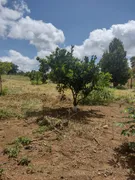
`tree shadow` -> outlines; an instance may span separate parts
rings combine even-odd
[[[61,119],[65,119],[77,121],[81,122],[85,122],[89,119],[87,118],[103,118],[104,116],[105,115],[101,114],[99,110],[79,110],[79,108],[77,112],[75,112],[70,108],[65,107],[53,108],[45,107],[44,110],[40,111],[28,111],[26,112],[26,116],[27,118],[32,117],[36,117],[41,118],[45,116],[48,116]]]
[[[115,168],[117,168],[121,167],[126,170],[128,171],[126,172],[128,172],[126,176],[127,176],[127,180],[135,180],[135,152],[134,150],[130,148],[129,143],[123,143],[122,145],[117,148],[114,149],[114,157],[113,159],[109,161],[109,164]]]

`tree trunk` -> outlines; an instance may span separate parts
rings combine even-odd
[[[77,97],[73,97],[73,106],[74,104],[73,111],[76,112],[77,112]]]
[[[118,83],[117,82],[113,82],[113,87],[117,87],[118,85]]]
[[[78,106],[77,95],[79,94],[75,93],[75,92],[73,88],[71,86],[70,88],[72,93],[73,99],[73,111],[76,112],[77,112],[77,104]]]
[[[0,96],[2,93],[2,78],[0,74]]]
[[[131,90],[133,86],[133,80],[131,76],[131,81],[130,86]]]

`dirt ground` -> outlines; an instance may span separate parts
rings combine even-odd
[[[125,121],[125,115],[121,112],[126,106],[115,103],[105,106],[81,106],[77,114],[70,111],[68,107],[55,107],[46,110],[45,114],[53,117],[57,116],[63,120],[68,116],[69,121],[68,125],[61,130],[56,130],[56,129],[42,133],[32,133],[39,127],[36,122],[37,119],[41,112],[34,113],[31,112],[27,119],[22,119],[14,118],[6,120],[0,120],[0,166],[4,171],[1,177],[2,180],[58,180],[62,179],[67,180],[135,180],[135,155],[129,151],[127,147],[127,142],[131,139],[120,136],[121,129],[115,126],[115,122]],[[10,145],[16,138],[22,136],[30,137],[32,141],[28,148],[22,147],[20,152],[17,158],[8,158],[8,155],[4,155],[3,152],[4,148]],[[24,156],[29,158],[31,162],[28,166],[24,166],[18,165],[19,159]]]

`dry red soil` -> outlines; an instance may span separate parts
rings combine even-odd
[[[39,128],[35,120],[37,119],[41,112],[31,113],[27,119],[16,119],[0,120],[0,168],[5,170],[0,178],[3,180],[62,180],[60,179],[69,180],[134,180],[135,178],[134,174],[135,168],[135,157],[133,153],[129,151],[126,145],[130,138],[121,137],[121,129],[115,126],[115,122],[125,121],[124,114],[120,112],[125,108],[124,104],[122,107],[117,103],[106,106],[82,106],[77,114],[69,113],[68,108],[55,108],[45,111],[47,115],[55,117],[57,113],[63,120],[68,114],[70,118],[69,125],[61,130],[56,130],[48,131],[42,134],[32,132]],[[3,152],[4,148],[10,146],[9,144],[15,140],[16,138],[21,136],[25,136],[31,138],[32,142],[29,146],[29,148],[22,147],[20,152],[17,158],[8,158],[8,155],[4,155]],[[18,165],[18,160],[25,156],[27,156],[31,161],[29,166],[24,166]]]

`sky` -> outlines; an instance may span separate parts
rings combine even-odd
[[[85,56],[97,55],[98,58],[102,57],[103,52],[107,50],[109,45],[113,38],[118,38],[122,41],[127,52],[127,57],[135,56],[135,13],[134,9],[135,5],[135,0],[63,0],[0,0],[0,60],[12,62],[17,65],[18,65],[20,70],[27,71],[34,69],[38,69],[39,64],[36,60],[36,56],[43,58],[51,53],[57,47],[70,49],[70,45],[75,45],[74,51],[74,55],[79,58],[83,58]]]

